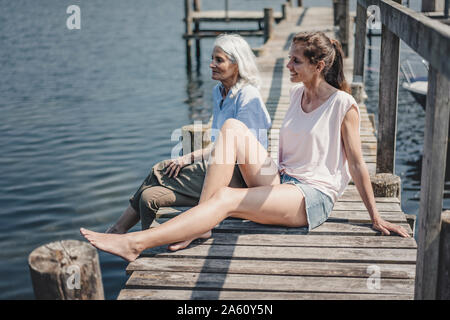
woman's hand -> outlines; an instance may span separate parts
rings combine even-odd
[[[380,231],[383,235],[390,235],[391,231],[396,233],[401,236],[407,238],[411,237],[410,236],[407,231],[403,227],[386,221],[380,218],[374,221],[373,222],[373,226],[372,224],[373,229]]]
[[[169,178],[173,176],[175,178],[183,167],[191,163],[191,154],[188,154],[183,156],[176,159],[171,159],[164,173],[169,176]]]

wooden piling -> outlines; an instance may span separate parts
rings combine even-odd
[[[438,280],[438,271],[436,267],[439,262],[439,236],[441,224],[441,218],[443,194],[445,179],[445,170],[450,108],[450,95],[449,91],[450,81],[442,74],[431,65],[429,69],[425,127],[425,132],[423,152],[419,219],[418,250],[415,299],[436,299]]]
[[[365,61],[364,62],[365,55],[366,37],[366,33],[367,25],[366,27],[367,16],[367,12],[365,8],[357,2],[356,28],[355,35],[355,39],[354,46],[355,44],[354,55],[353,82],[359,82],[364,83],[364,71]]]
[[[345,57],[348,57],[349,53],[349,37],[350,31],[349,33],[350,25],[349,4],[349,0],[341,0],[336,4],[337,16],[337,22],[339,27],[338,38],[342,46]]]
[[[274,18],[273,13],[273,9],[271,8],[264,8],[264,43],[268,41],[270,38],[273,32]]]
[[[195,42],[196,46],[196,68],[198,72],[200,69],[201,57],[201,53],[200,38],[196,38]],[[201,0],[194,0],[194,10],[195,12],[199,12],[201,9]],[[200,22],[196,21],[194,24],[194,34],[197,34],[200,30]]]
[[[399,37],[383,24],[382,26],[381,47],[381,56],[389,58],[380,59],[379,96],[379,101],[378,108],[379,112],[378,131],[377,160],[376,173],[395,173],[395,154],[397,123],[398,93],[398,78],[400,50],[400,41]],[[395,0],[399,4],[402,0]]]
[[[439,265],[438,283],[437,294],[437,299],[444,300],[450,300],[450,210],[447,210],[442,213],[441,221],[440,242]]]
[[[97,251],[95,248],[88,243],[75,240],[63,240],[44,245],[34,250],[29,256],[28,261],[35,297],[39,300],[104,300],[104,294],[100,268]]]
[[[371,176],[371,182],[373,190],[375,197],[394,197],[400,199],[401,193],[401,178],[393,174],[387,173],[379,173]]]
[[[191,125],[187,125],[182,127],[182,141],[183,155],[187,154],[194,151],[205,148],[211,143],[211,139],[210,132],[211,128],[209,125],[197,124],[193,124]]]
[[[185,34],[187,37],[185,38],[186,58],[186,69],[189,73],[192,69],[192,59],[191,55],[192,41],[190,37],[188,37],[192,35],[192,18],[190,4],[190,0],[184,0],[185,18]]]

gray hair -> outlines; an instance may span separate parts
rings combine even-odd
[[[258,88],[260,84],[260,78],[255,56],[248,43],[238,34],[221,34],[216,39],[213,46],[222,49],[232,63],[234,63],[238,65],[239,74],[240,78],[235,86],[231,90],[233,95],[242,87],[246,84],[250,84]]]

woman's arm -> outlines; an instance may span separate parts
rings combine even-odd
[[[359,132],[359,117],[355,106],[352,106],[344,118],[341,128],[342,138],[343,136],[344,150],[346,155],[351,176],[364,203],[369,213],[374,229],[380,231],[385,235],[389,235],[391,230],[392,231],[404,237],[409,237],[409,235],[404,228],[386,221],[381,218],[376,207],[375,199],[368,170],[362,155],[361,146],[361,142]]]

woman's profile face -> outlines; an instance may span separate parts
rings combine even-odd
[[[217,47],[215,47],[212,53],[212,59],[210,65],[209,65],[212,71],[212,79],[215,80],[221,81],[221,82],[233,79],[238,73],[238,68],[237,64],[233,64],[223,50]]]
[[[290,72],[290,78],[291,82],[306,82],[310,81],[313,77],[316,70],[316,66],[310,63],[309,59],[305,57],[303,53],[304,47],[301,43],[297,43],[292,45],[289,52],[289,61],[286,66]]]

